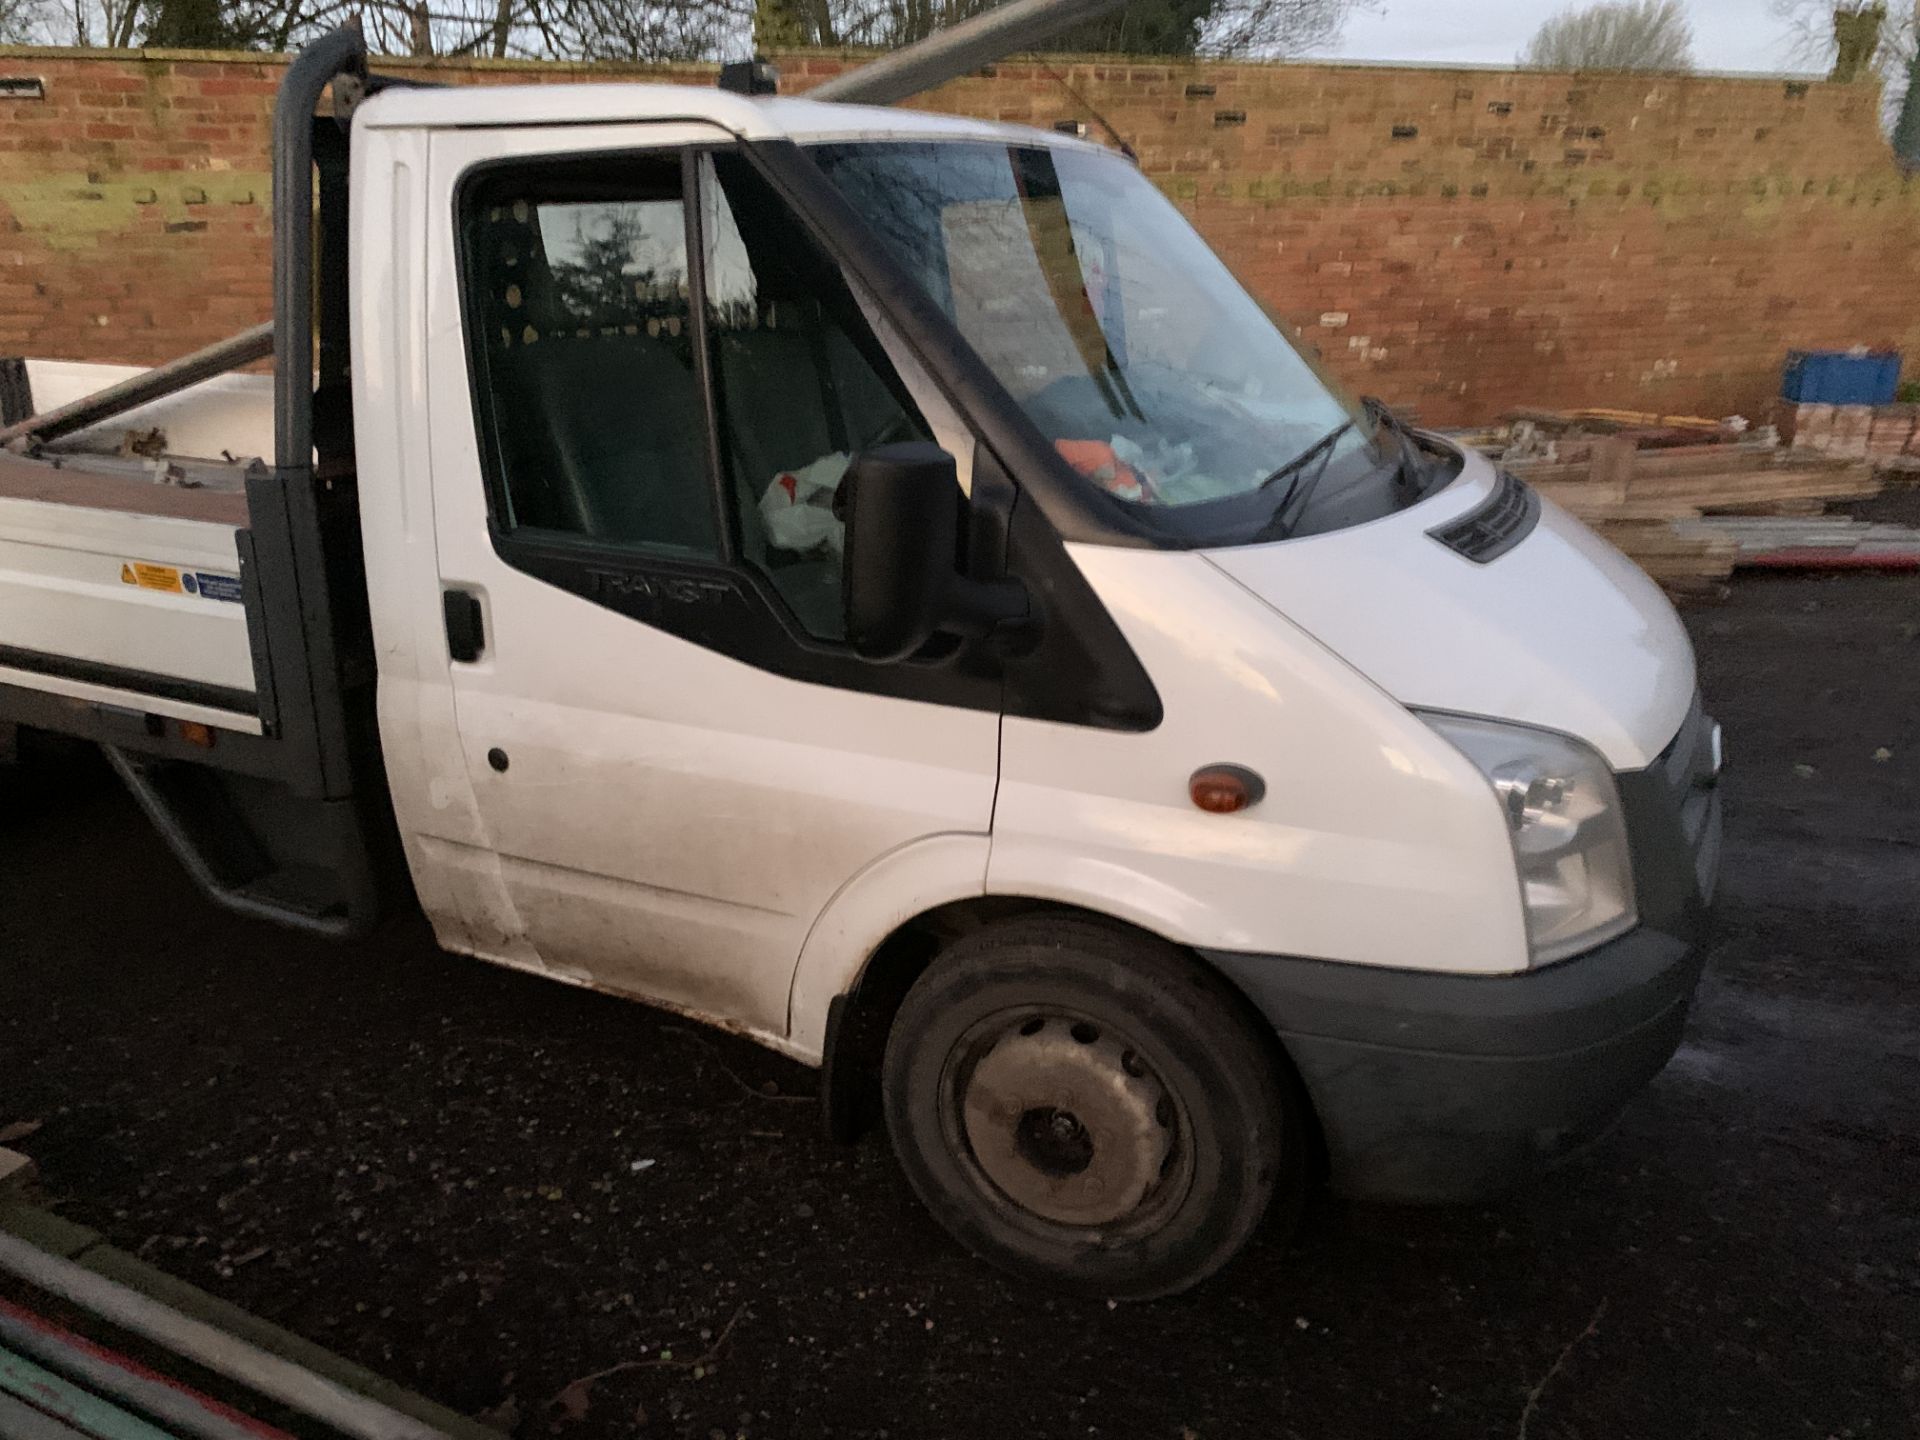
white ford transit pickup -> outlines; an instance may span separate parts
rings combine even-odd
[[[1319,1175],[1345,1194],[1428,1202],[1478,1198],[1598,1132],[1674,1051],[1700,967],[1699,933],[1718,861],[1718,729],[1702,710],[1688,640],[1661,592],[1615,550],[1483,459],[1345,397],[1309,364],[1129,160],[1074,138],[959,119],[673,86],[417,89],[368,77],[357,34],[314,45],[290,71],[277,125],[275,374],[145,397],[122,425],[190,431],[196,394],[216,397],[235,453],[272,461],[111,459],[105,407],[54,407],[0,435],[0,720],[97,740],[201,886],[232,909],[351,939],[410,893],[446,948],[688,1012],[819,1067],[830,1122],[844,1134],[881,1115],[911,1183],[943,1225],[989,1261],[1084,1292],[1150,1297],[1205,1278]]]

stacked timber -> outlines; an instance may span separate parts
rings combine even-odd
[[[1687,524],[1709,516],[1785,517],[1822,515],[1831,503],[1869,498],[1881,489],[1870,464],[1782,448],[1770,432],[1757,436],[1716,422],[1686,417],[1625,416],[1615,411],[1566,416],[1530,411],[1497,430],[1464,437],[1604,535],[1671,591],[1708,591],[1727,578],[1743,553],[1733,538],[1715,527]]]
[[[1781,569],[1920,571],[1920,528],[1902,524],[1866,521],[1843,514],[1808,518],[1779,518],[1760,516],[1711,516],[1696,521],[1682,520],[1674,526],[1679,533],[1713,538],[1733,544],[1737,551],[1736,566]]]

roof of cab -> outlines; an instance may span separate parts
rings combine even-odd
[[[1032,128],[895,108],[816,102],[798,98],[748,97],[714,87],[634,83],[546,84],[542,85],[427,88],[397,87],[378,92],[359,107],[354,122],[374,128],[476,128],[678,120],[711,122],[744,139],[913,138],[970,139],[1074,144],[1067,136]]]

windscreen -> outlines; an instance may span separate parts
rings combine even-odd
[[[850,202],[932,297],[1067,462],[1090,482],[1133,504],[1163,510],[1249,497],[1310,467],[1325,497],[1373,470],[1367,427],[1294,348],[1169,201],[1122,158],[1079,149],[983,142],[879,143],[822,145],[811,151]]]

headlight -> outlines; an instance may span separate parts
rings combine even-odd
[[[1493,721],[1424,713],[1420,717],[1470,759],[1489,780],[1507,821],[1522,890],[1532,965],[1542,965],[1592,947],[1631,928],[1637,919],[1626,827],[1616,784],[1606,761],[1586,745],[1557,733]]]

